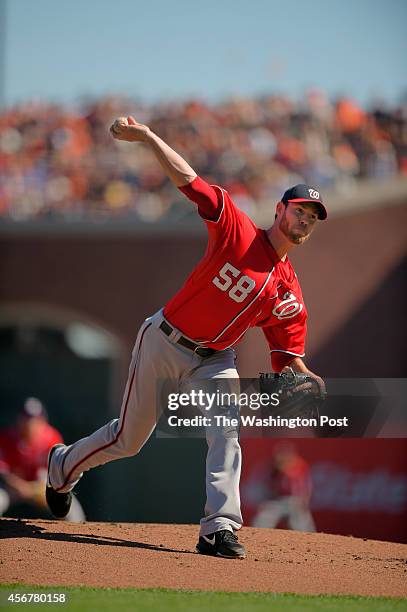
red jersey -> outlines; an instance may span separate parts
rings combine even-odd
[[[52,446],[63,441],[59,432],[45,421],[39,429],[34,440],[27,442],[21,436],[17,428],[4,429],[0,433],[0,472],[10,472],[28,481],[36,481],[40,476],[42,470],[46,470],[47,464],[48,452]]]
[[[311,491],[311,477],[309,468],[306,462],[300,457],[296,456],[289,460],[285,465],[280,468],[273,468],[270,475],[270,483],[271,497],[274,499],[282,497],[291,496],[309,498]]]
[[[228,192],[221,187],[209,185],[198,177],[192,183],[181,189],[189,198],[198,203],[199,211],[205,222],[208,230],[208,242],[206,252],[181,289],[165,306],[164,316],[186,336],[200,344],[220,351],[238,343],[250,327],[261,327],[270,346],[273,369],[279,371],[296,356],[303,357],[307,315],[299,282],[288,258],[283,261],[279,259],[267,236],[266,231],[258,228],[250,218],[234,204]]]

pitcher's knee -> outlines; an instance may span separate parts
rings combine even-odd
[[[141,446],[139,445],[135,446],[130,446],[125,449],[126,455],[127,456],[129,457],[137,455],[140,451],[141,450]]]
[[[119,437],[117,444],[121,451],[122,457],[129,457],[137,455],[141,449],[142,445],[139,440],[135,440],[123,437],[121,438]]]
[[[215,447],[219,448],[223,447],[224,448],[231,449],[240,450],[240,445],[237,431],[233,431],[225,433],[217,431],[214,436],[211,432],[211,434],[207,435],[207,441],[209,448]]]

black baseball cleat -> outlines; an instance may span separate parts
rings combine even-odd
[[[244,546],[238,542],[237,536],[231,530],[220,530],[220,531],[204,536],[200,536],[196,549],[201,554],[234,559],[244,559],[246,556],[246,552]]]
[[[51,448],[48,457],[46,496],[46,501],[51,512],[55,518],[62,519],[66,517],[70,511],[72,500],[72,492],[63,493],[59,493],[50,485],[49,471],[51,458],[53,453],[59,447],[64,445],[58,444]]]

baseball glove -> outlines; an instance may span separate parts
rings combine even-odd
[[[318,384],[315,379],[307,375],[291,370],[280,374],[270,373],[260,373],[259,382],[260,393],[278,394],[279,398],[279,405],[271,409],[272,416],[280,416],[286,418],[318,418],[320,405],[326,398],[326,393],[322,392]]]

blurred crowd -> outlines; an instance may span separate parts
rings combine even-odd
[[[198,100],[153,104],[137,103],[118,97],[111,97],[68,107],[42,102],[33,102],[4,110],[0,117],[0,218],[14,221],[49,218],[69,221],[86,220],[102,221],[117,218],[141,220],[152,222],[168,218],[179,219],[193,212],[182,194],[170,184],[147,147],[114,141],[107,130],[114,118],[131,113],[142,123],[146,123],[182,155],[206,179],[228,189],[238,206],[250,214],[278,200],[286,187],[299,182],[307,182],[321,189],[347,190],[362,178],[384,178],[407,173],[407,105],[391,108],[378,100],[368,109],[361,108],[353,99],[341,98],[332,103],[320,90],[308,91],[299,102],[281,95],[233,99],[214,105]]]

